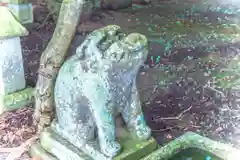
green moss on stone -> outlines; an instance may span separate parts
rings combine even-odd
[[[187,132],[182,136],[170,142],[164,146],[153,152],[147,156],[140,160],[167,160],[183,150],[190,148],[194,148],[202,150],[210,153],[222,159],[227,160],[238,160],[240,156],[240,150],[237,149],[230,146],[226,144],[221,143],[199,135],[195,133],[191,132]]]
[[[22,24],[32,23],[33,21],[33,11],[32,4],[28,3],[26,4],[22,4],[16,5],[18,4],[12,4],[8,5],[8,7],[14,15],[17,20]]]
[[[0,110],[1,112],[10,111],[19,108],[24,107],[28,104],[32,102],[33,102],[34,98],[33,93],[34,89],[30,87],[25,89],[8,95],[2,96],[0,96],[3,102],[1,103],[3,103]]]
[[[123,147],[123,150],[121,154],[114,158],[114,160],[136,160],[141,158],[147,155],[153,151],[157,148],[157,144],[155,140],[155,139],[152,138],[146,141],[141,141],[134,137],[135,136],[129,136],[131,135],[127,132],[124,132],[124,129],[117,131],[120,132],[120,138],[118,138],[118,139],[120,143]]]
[[[73,159],[80,160],[94,160],[80,150],[77,149],[77,148],[70,144],[65,140],[54,132],[49,128],[46,128],[44,132],[41,133],[40,138],[40,143],[43,148],[48,152],[53,155],[59,158],[60,156],[62,159],[69,160]]]
[[[29,152],[30,156],[35,157],[37,157],[41,159],[42,160],[57,160],[57,158],[51,155],[43,149],[39,143],[38,143],[31,145],[30,150]]]
[[[83,152],[72,145],[55,133],[49,128],[48,128],[41,134],[40,139],[40,143],[44,149],[53,155],[57,157],[63,157],[67,160],[67,159],[88,160],[93,160],[93,158]],[[116,157],[112,160],[137,160],[145,156],[153,151],[157,148],[157,144],[155,140],[152,138],[150,140],[146,141],[141,141],[134,138],[127,132],[123,132],[118,138],[119,141],[123,148],[123,151]],[[103,159],[108,159],[110,158],[100,155],[100,153],[98,147],[95,148],[97,148],[94,154],[96,154],[96,157],[103,157],[99,159],[105,160]],[[93,144],[93,146],[97,146],[95,145]],[[98,159],[100,158],[95,158]]]
[[[11,37],[15,37],[24,36],[28,34],[28,32],[17,20],[8,8],[4,6],[0,6],[0,15],[4,15],[5,16],[0,16],[1,29],[0,30],[0,39],[10,38]]]

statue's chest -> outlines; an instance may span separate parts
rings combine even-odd
[[[129,76],[123,76],[117,75],[119,76],[115,76],[111,77],[109,85],[110,93],[112,98],[112,102],[113,102],[120,106],[125,106],[127,102],[130,98],[130,95],[132,88],[133,77]]]

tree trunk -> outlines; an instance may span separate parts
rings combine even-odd
[[[61,4],[64,1],[62,0],[47,0],[46,2],[48,10],[49,10],[52,15],[52,18],[55,20],[53,21],[57,21],[59,15]],[[88,20],[90,17],[92,13],[92,10],[94,6],[94,2],[96,1],[92,0],[85,0],[84,3],[84,5],[82,7],[82,11],[81,18],[80,16],[81,21]]]
[[[54,104],[53,91],[57,75],[60,67],[64,61],[67,53],[68,48],[75,34],[76,28],[78,24],[82,11],[82,7],[86,0],[63,0],[61,7],[59,16],[55,30],[52,38],[46,48],[42,54],[40,61],[40,66],[38,72],[38,78],[35,90],[35,111],[33,117],[36,124],[38,124],[38,131],[40,132],[45,126],[49,126],[51,122],[54,117]]]

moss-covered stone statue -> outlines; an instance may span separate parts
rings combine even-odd
[[[148,42],[145,36],[137,33],[126,35],[121,32],[119,26],[111,25],[92,32],[77,49],[76,54],[64,62],[59,71],[55,86],[54,93],[56,109],[56,118],[52,124],[52,128],[62,137],[78,148],[91,155],[91,146],[88,141],[98,140],[101,152],[108,157],[115,157],[120,151],[121,147],[115,138],[115,119],[117,115],[121,114],[128,129],[137,135],[137,137],[143,140],[147,140],[151,134],[150,128],[146,125],[142,111],[137,88],[136,87],[136,77],[139,69],[146,59],[148,52]]]

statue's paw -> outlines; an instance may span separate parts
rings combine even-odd
[[[101,147],[101,149],[102,153],[106,155],[106,156],[113,157],[117,155],[119,154],[117,153],[119,153],[121,149],[121,145],[117,142],[116,141],[112,141],[112,142],[105,143],[107,144]]]
[[[147,140],[151,135],[151,130],[148,126],[144,125],[141,125],[136,128],[136,133],[138,137],[142,140]]]

